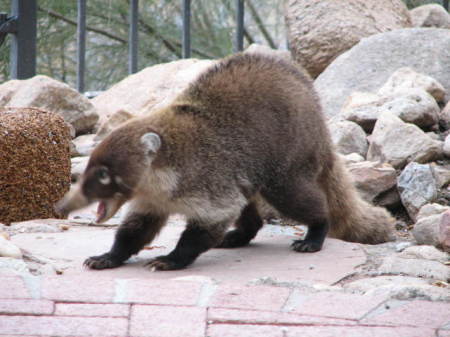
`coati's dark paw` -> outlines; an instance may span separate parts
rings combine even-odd
[[[320,251],[322,247],[322,243],[316,242],[317,241],[303,240],[295,240],[292,244],[291,246],[295,251],[300,252],[315,252]]]
[[[91,269],[95,269],[97,270],[113,268],[120,266],[123,263],[117,259],[112,257],[110,253],[105,253],[105,254],[97,256],[89,257],[89,258],[85,260],[83,265]]]
[[[159,256],[151,260],[147,263],[146,262],[145,267],[150,269],[152,271],[157,270],[164,271],[171,270],[175,270],[184,268],[187,264],[178,262],[171,258],[167,255],[168,256]]]
[[[242,231],[238,230],[235,229],[228,232],[226,234],[223,240],[220,244],[215,247],[218,248],[233,248],[240,247],[244,246],[248,244],[250,240]]]

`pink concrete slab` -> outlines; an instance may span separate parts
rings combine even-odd
[[[0,302],[0,315],[9,314],[7,315],[18,314],[43,315],[48,315],[53,313],[54,309],[54,304],[52,301],[42,300],[32,300],[12,299],[8,300],[3,298]]]
[[[133,257],[129,263],[117,269],[100,271],[87,270],[82,268],[82,263],[86,257],[103,253],[109,249],[113,241],[114,235],[114,229],[109,229],[82,227],[73,227],[69,230],[61,233],[50,233],[18,234],[11,239],[14,243],[32,253],[52,259],[60,266],[65,267],[64,274],[78,274],[95,273],[99,275],[121,278],[175,279],[181,277],[201,276],[215,279],[219,282],[239,283],[243,284],[255,279],[268,278],[282,282],[304,282],[333,284],[348,274],[353,273],[356,266],[365,262],[366,257],[359,245],[334,239],[327,239],[321,252],[313,253],[298,253],[291,250],[289,246],[296,235],[286,235],[290,230],[277,226],[267,226],[248,247],[233,249],[214,249],[203,254],[188,268],[180,271],[162,272],[152,272],[142,267],[149,258],[169,253],[175,246],[184,227],[179,222],[165,227],[163,232],[151,245],[154,249],[141,251],[137,257]]]
[[[288,327],[287,330],[286,337],[431,337],[435,336],[434,330],[426,328],[396,327],[351,327],[308,326],[304,327]]]

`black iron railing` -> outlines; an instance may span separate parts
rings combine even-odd
[[[0,46],[7,33],[12,34],[10,74],[11,78],[16,79],[23,79],[31,77],[36,74],[36,38],[37,34],[36,30],[37,24],[37,0],[11,0],[11,15],[9,16],[5,13],[0,13]],[[86,46],[86,0],[77,0],[78,7],[77,26],[77,90],[84,93],[85,83],[85,74],[86,68],[85,64]],[[128,45],[129,45],[128,62],[128,71],[130,74],[136,72],[138,68],[138,30],[139,0],[130,0],[129,17],[130,17]],[[191,32],[190,28],[191,10],[191,0],[181,0],[183,8],[182,43],[182,58],[189,58],[191,54]],[[244,0],[236,0],[237,13],[236,18],[237,22],[235,46],[235,51],[241,51],[243,47],[244,17]]]

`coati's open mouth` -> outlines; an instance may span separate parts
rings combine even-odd
[[[119,209],[125,202],[126,201],[123,197],[116,196],[113,198],[100,200],[97,209],[97,216],[96,223],[103,223],[108,220],[115,215],[115,214]]]

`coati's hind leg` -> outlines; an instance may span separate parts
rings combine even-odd
[[[162,216],[148,213],[148,214],[131,213],[120,226],[116,233],[114,242],[110,251],[101,255],[91,257],[85,260],[84,265],[92,269],[101,269],[114,268],[119,266],[131,256],[137,253],[142,249],[144,245],[152,241],[166,222],[168,216]]]
[[[283,215],[296,221],[303,223],[308,226],[308,231],[304,240],[295,240],[292,245],[293,250],[300,252],[315,252],[321,249],[329,228],[329,222],[325,195],[314,180],[310,181],[307,179],[298,178],[296,182],[290,182],[280,185],[271,186],[261,192],[264,198]]]
[[[257,232],[261,229],[263,225],[263,221],[260,216],[257,209],[255,203],[251,202],[243,209],[238,220],[236,221],[235,226],[237,228],[226,233],[224,240],[216,248],[230,248],[241,247],[246,245],[256,236]]]
[[[166,256],[159,256],[151,260],[146,264],[149,268],[159,270],[172,270],[181,269],[192,263],[200,254],[216,246],[221,240],[230,222],[226,222],[214,224],[208,224],[202,223],[196,220],[190,220],[186,228],[182,234],[174,250]]]

